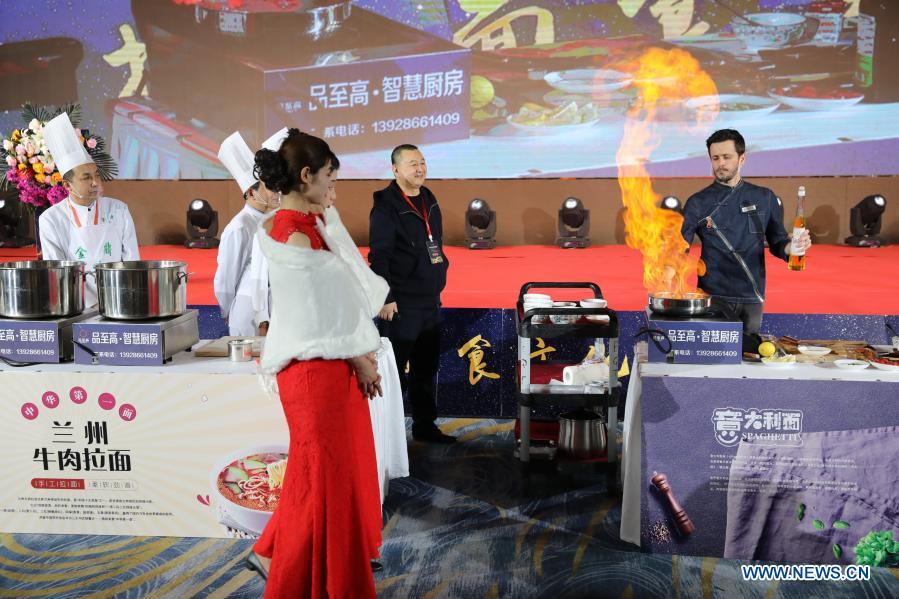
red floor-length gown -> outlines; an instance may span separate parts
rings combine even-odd
[[[272,558],[265,594],[266,599],[330,598],[334,599],[376,597],[370,561],[378,556],[382,523],[375,451],[367,399],[360,393],[355,375],[346,360],[312,359],[292,362],[277,374],[280,397],[290,432],[288,463],[280,503],[253,550],[260,555]],[[270,238],[283,243],[297,230],[309,237],[313,250],[328,250],[315,225],[315,216],[282,208],[274,217]],[[317,318],[329,318],[326,313]]]

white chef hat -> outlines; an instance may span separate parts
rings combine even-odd
[[[262,147],[275,152],[279,151],[281,145],[288,135],[288,128],[284,127],[271,136],[263,142]]]
[[[218,153],[218,157],[239,185],[242,193],[246,193],[258,181],[254,175],[255,156],[239,132],[235,132],[223,141]]]
[[[67,113],[63,112],[48,122],[43,129],[44,139],[53,161],[56,165],[60,174],[64,175],[77,166],[92,163],[93,161],[76,133]]]

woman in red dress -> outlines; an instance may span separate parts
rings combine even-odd
[[[273,308],[262,360],[262,369],[277,376],[278,389],[290,432],[288,459],[280,502],[248,559],[248,566],[267,577],[265,598],[360,598],[376,596],[370,560],[378,557],[382,522],[374,445],[367,398],[381,393],[374,352],[381,342],[372,320],[386,296],[387,284],[368,270],[333,208],[328,208],[339,162],[323,140],[292,129],[278,151],[260,150],[256,156],[256,174],[267,187],[282,193],[281,209],[261,223],[257,236],[268,262]]]

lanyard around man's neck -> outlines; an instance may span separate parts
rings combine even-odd
[[[67,198],[70,210],[77,228],[81,228],[82,225],[76,211],[75,210],[70,199],[71,198]],[[94,226],[97,226],[99,221],[99,199],[95,200],[96,210],[94,210]]]
[[[434,241],[429,223],[429,218],[426,201],[423,194],[419,193],[422,200],[422,208],[420,209],[416,206],[413,203],[407,194],[400,188],[401,195],[416,215],[424,221],[427,235],[429,240]]]

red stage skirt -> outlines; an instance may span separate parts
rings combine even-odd
[[[273,558],[264,598],[298,599],[303,598],[354,598],[376,597],[370,561],[379,555],[382,521],[375,451],[367,399],[359,391],[355,376],[346,360],[316,360],[289,363],[277,376],[280,396],[290,432],[288,462],[280,503],[253,550],[260,555]]]

